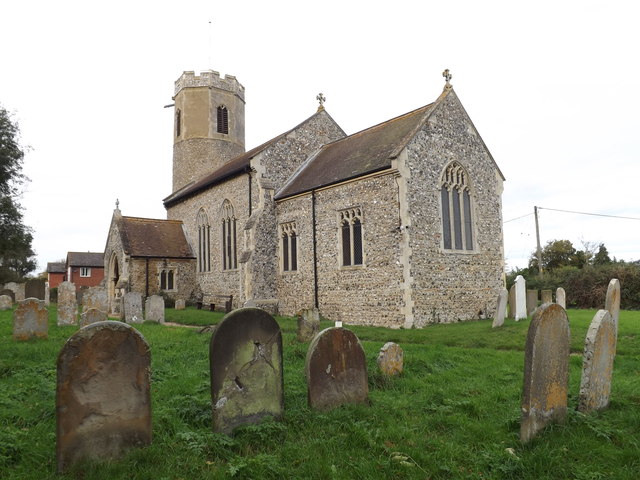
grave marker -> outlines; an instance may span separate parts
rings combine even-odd
[[[12,290],[6,288],[1,290],[0,291],[0,295],[5,295],[11,297],[12,304],[13,303],[15,303],[15,292]]]
[[[48,338],[48,312],[43,301],[33,298],[29,298],[21,302],[13,313],[13,338],[16,340],[28,340],[32,338]]]
[[[163,297],[159,295],[153,295],[148,297],[145,302],[145,320],[160,323],[165,323],[165,305]]]
[[[605,310],[609,311],[611,315],[615,328],[615,334],[617,339],[621,294],[620,287],[620,283],[618,279],[612,279],[609,283],[606,295],[605,306]]]
[[[522,275],[518,275],[515,280],[515,303],[516,307],[515,312],[515,320],[517,321],[527,317],[527,303],[526,286],[526,282]]]
[[[556,290],[556,303],[562,307],[562,308],[566,309],[566,293],[564,289],[565,288],[559,287]]]
[[[526,291],[526,306],[527,316],[531,316],[538,306],[538,290],[530,289]]]
[[[91,308],[107,312],[109,309],[107,290],[104,288],[99,286],[95,286],[82,290],[82,310],[83,312]]]
[[[71,325],[78,325],[77,315],[76,286],[71,282],[65,281],[59,284],[58,289],[57,326]]]
[[[13,304],[12,298],[8,295],[0,295],[0,310],[4,311],[5,310],[9,310],[12,308]]]
[[[80,323],[80,328],[91,324],[108,320],[108,316],[106,312],[101,311],[94,308],[90,308],[85,311],[81,314]]]
[[[552,291],[547,289],[543,289],[542,291],[541,289],[541,303],[543,304],[547,303],[551,303],[553,302]]]
[[[515,294],[516,286],[514,283],[509,290],[508,303],[508,318],[513,319],[515,319],[516,305],[516,298]]]
[[[46,286],[44,281],[39,279],[29,279],[25,284],[25,298],[35,298],[39,300],[45,300],[45,294]]]
[[[184,299],[178,299],[176,300],[175,301],[175,310],[184,310],[186,307],[186,303]]]
[[[126,292],[123,297],[123,307],[124,321],[129,324],[142,323],[144,322],[144,318],[142,306],[142,294],[138,292]]]
[[[399,375],[403,370],[403,350],[400,346],[393,342],[387,342],[380,350],[377,359],[377,364],[381,373],[387,376],[392,376]]]
[[[498,296],[495,315],[493,319],[492,328],[501,327],[504,323],[504,321],[506,312],[508,293],[506,289],[502,289]]]
[[[297,340],[301,342],[310,342],[320,330],[320,316],[318,308],[309,308],[301,311],[297,317]]]

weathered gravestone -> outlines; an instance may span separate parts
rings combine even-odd
[[[516,311],[516,296],[515,294],[516,286],[514,283],[509,290],[508,303],[508,318],[513,319],[515,319]]]
[[[115,459],[130,447],[149,445],[151,441],[150,352],[148,344],[139,332],[125,323],[114,321],[105,321],[89,325],[76,332],[64,345],[57,359],[57,388],[56,392],[57,434],[57,468],[60,473],[82,459],[92,460]]]
[[[515,320],[517,321],[527,317],[527,307],[526,282],[522,275],[518,275],[515,280],[515,302],[516,306],[515,313]]]
[[[94,323],[106,321],[108,320],[108,316],[106,312],[92,308],[85,310],[81,315],[80,320],[80,328]]]
[[[553,303],[552,291],[547,289],[543,289],[542,291],[541,289],[541,304],[549,303]]]
[[[13,314],[13,338],[16,340],[27,340],[33,338],[48,338],[48,312],[43,301],[33,298],[29,298],[19,303]]]
[[[506,289],[502,289],[498,296],[496,308],[492,324],[492,328],[503,326],[506,313],[507,301],[508,297],[508,293]]]
[[[256,423],[267,416],[280,418],[284,410],[284,393],[282,353],[282,337],[279,325],[269,313],[257,308],[242,308],[228,313],[218,325],[212,336],[210,343],[210,361],[213,426],[215,432],[230,433],[237,427],[244,424]]]
[[[620,283],[618,279],[612,279],[609,283],[606,295],[605,304],[605,310],[609,311],[611,315],[614,325],[615,329],[616,341],[617,343],[617,337],[619,318],[620,306],[621,294],[620,287]]]
[[[38,279],[28,279],[25,284],[25,298],[35,298],[39,300],[45,300],[45,281]]]
[[[380,371],[383,375],[390,376],[394,376],[403,372],[403,350],[400,346],[393,342],[387,342],[382,347],[377,358],[377,364]]]
[[[124,321],[129,324],[142,323],[144,322],[144,318],[142,306],[142,294],[138,292],[126,292],[123,297],[123,307]]]
[[[368,383],[365,353],[356,335],[349,330],[338,327],[331,327],[322,331],[312,340],[307,353],[305,367],[308,391],[308,403],[313,408],[322,410],[329,409],[347,403],[368,403]]]
[[[556,304],[545,304],[536,310],[529,327],[525,349],[525,363],[520,438],[523,443],[529,442],[542,428],[551,423],[560,423],[565,420],[567,413],[568,378],[570,335],[568,318],[564,309]]]
[[[107,312],[109,307],[107,291],[104,287],[95,286],[82,290],[82,310],[83,312],[91,308]]]
[[[320,316],[318,308],[309,308],[301,311],[297,317],[297,340],[301,342],[310,342],[320,330]]]
[[[165,323],[165,305],[163,297],[159,295],[153,295],[146,298],[145,303],[145,320],[160,323]]]
[[[10,290],[14,293],[14,302],[20,302],[25,300],[25,284],[23,283],[19,284],[15,282],[9,282],[5,284],[4,288]]]
[[[175,310],[184,310],[186,307],[186,303],[184,299],[177,299],[175,302]]]
[[[69,325],[75,325],[78,323],[77,316],[76,287],[72,282],[64,281],[58,285],[58,297],[57,320],[58,326]]]
[[[50,282],[45,282],[45,299],[44,297],[45,306],[50,306],[51,298],[50,299],[51,293],[49,283]]]
[[[528,289],[526,292],[526,306],[527,316],[531,316],[538,306],[538,290]]]
[[[556,303],[562,307],[562,308],[566,309],[566,293],[564,289],[565,288],[559,287],[556,290]]]
[[[616,351],[615,326],[612,316],[607,310],[599,310],[594,317],[586,335],[583,359],[583,363],[578,410],[585,412],[607,408],[609,404],[613,366]]]
[[[5,310],[9,310],[12,308],[13,304],[12,298],[8,295],[0,295],[0,310],[4,311]]]
[[[1,290],[0,291],[0,295],[5,295],[11,297],[12,304],[13,303],[15,303],[15,292],[12,290],[6,288]]]

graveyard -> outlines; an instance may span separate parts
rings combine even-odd
[[[367,372],[368,397],[364,401],[328,408],[310,408],[304,367],[310,342],[298,339],[296,318],[275,317],[281,331],[284,407],[281,413],[235,429],[232,435],[215,432],[212,426],[211,380],[209,354],[213,325],[220,323],[225,313],[194,309],[165,309],[164,323],[148,322],[125,326],[146,342],[150,356],[151,439],[146,446],[130,449],[121,459],[101,462],[80,461],[61,474],[56,473],[56,363],[66,341],[78,331],[78,325],[59,325],[55,303],[48,307],[48,338],[13,340],[13,309],[0,311],[0,479],[115,479],[293,478],[342,479],[362,478],[469,479],[593,479],[602,478],[635,479],[640,468],[640,344],[637,333],[640,327],[640,311],[620,311],[615,360],[608,408],[589,413],[578,408],[581,403],[581,376],[585,341],[596,310],[566,310],[570,332],[569,348],[567,416],[563,423],[549,425],[524,444],[521,440],[521,410],[525,365],[525,345],[532,318],[506,319],[501,327],[492,329],[492,319],[433,326],[411,330],[344,325],[361,341]],[[378,353],[387,342],[396,342],[404,352],[403,372],[395,376],[382,374],[377,364]],[[332,322],[322,319],[321,329],[334,326]]]

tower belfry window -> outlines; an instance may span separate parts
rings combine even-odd
[[[229,133],[228,126],[228,111],[227,107],[223,106],[217,106],[217,133],[227,134]]]

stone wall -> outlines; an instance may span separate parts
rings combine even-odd
[[[129,269],[130,287],[129,291],[139,293],[144,297],[154,295],[162,295],[163,291],[160,288],[160,273],[162,269],[172,269],[175,271],[174,284],[175,286],[173,290],[165,290],[164,293],[168,297],[174,299],[189,299],[195,287],[195,260],[191,259],[181,259],[131,258]]]

